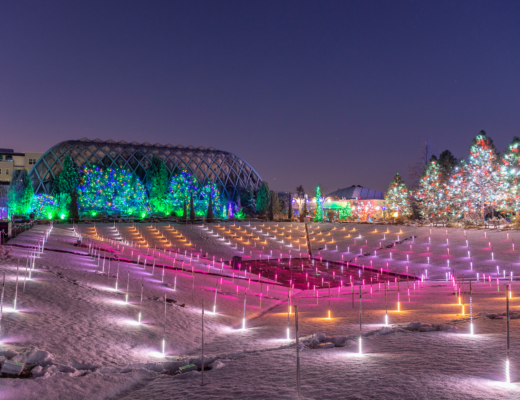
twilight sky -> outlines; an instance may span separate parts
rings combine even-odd
[[[356,184],[385,191],[395,172],[406,174],[406,165],[415,160],[421,141],[431,139],[438,150],[450,149],[459,158],[467,155],[471,139],[484,128],[501,152],[520,129],[520,1],[364,1],[223,1],[73,1],[39,1],[7,0],[0,2],[0,146],[21,151],[44,151],[60,141],[81,137],[213,147],[235,153],[250,163],[273,190],[292,190],[301,183],[308,191],[319,183],[328,191]]]

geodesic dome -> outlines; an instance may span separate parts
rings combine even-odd
[[[148,143],[104,141],[97,139],[92,140],[84,138],[79,140],[70,140],[59,143],[48,150],[36,163],[30,171],[30,175],[35,192],[50,194],[53,190],[52,183],[62,171],[64,158],[67,153],[79,168],[86,164],[116,168],[120,166],[134,172],[144,183],[147,173],[147,169],[154,155],[164,161],[171,177],[181,171],[186,170],[195,175],[201,185],[211,182],[216,183],[220,190],[231,199],[235,198],[239,188],[257,190],[262,180],[257,172],[244,160],[229,152],[208,148],[188,146],[189,147],[156,144],[152,145]]]

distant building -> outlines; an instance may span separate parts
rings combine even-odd
[[[331,200],[384,200],[384,195],[382,192],[372,189],[360,186],[361,185],[353,185],[353,186],[337,190],[326,195],[325,198],[331,198]]]
[[[346,203],[350,203],[350,207],[353,215],[354,215],[360,220],[371,220],[374,218],[380,218],[385,216],[384,195],[382,192],[357,185],[352,186],[334,191],[325,196],[323,206],[324,210],[338,210],[346,206]]]
[[[10,182],[14,170],[20,170],[25,169],[29,172],[43,154],[39,152],[32,152],[18,153],[11,149],[0,148],[0,184],[6,185]]]

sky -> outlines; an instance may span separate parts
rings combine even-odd
[[[38,1],[8,0],[0,2],[0,147],[24,151],[45,151],[55,144],[68,139],[95,138],[215,148],[231,152],[246,160],[274,190],[294,190],[300,183],[309,192],[319,184],[325,192],[358,184],[385,192],[396,171],[406,177],[407,165],[414,162],[423,140],[431,140],[438,151],[449,149],[459,158],[467,156],[471,140],[482,128],[493,139],[498,150],[503,151],[514,136],[520,136],[520,1],[368,1],[223,1],[74,1]]]

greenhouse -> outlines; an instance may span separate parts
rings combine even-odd
[[[64,158],[67,153],[77,166],[92,165],[108,168],[122,168],[133,173],[142,181],[146,181],[147,171],[154,155],[164,162],[171,178],[183,171],[187,171],[195,176],[200,186],[210,182],[216,184],[218,188],[227,198],[232,199],[236,197],[239,190],[257,190],[261,182],[260,176],[249,164],[239,157],[229,152],[209,148],[188,146],[189,147],[166,145],[120,141],[116,142],[112,140],[104,141],[97,139],[92,140],[84,138],[79,140],[70,140],[59,143],[51,148],[39,159],[30,172],[35,194],[51,194],[53,190],[53,182],[62,171]]]

